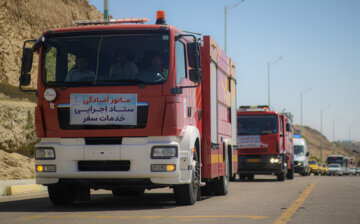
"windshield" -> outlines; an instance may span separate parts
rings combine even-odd
[[[304,155],[304,146],[299,146],[295,145],[294,148],[294,154],[297,155]]]
[[[309,164],[316,164],[316,161],[309,161]]]
[[[343,162],[343,157],[328,157],[327,162],[329,164],[333,163],[337,164],[341,164],[342,166]]]
[[[278,132],[278,120],[276,115],[256,115],[254,116],[238,116],[237,120],[237,124],[238,134],[241,135],[250,135],[248,134],[254,135],[273,134]]]
[[[118,34],[116,35],[99,35],[77,36],[54,37],[46,38],[44,46],[43,80],[46,85],[115,85],[123,85],[146,84],[156,84],[164,82],[167,78],[168,74],[169,58],[169,34]]]

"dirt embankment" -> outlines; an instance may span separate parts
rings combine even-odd
[[[349,150],[340,145],[341,144],[329,142],[327,138],[318,131],[309,127],[305,126],[303,126],[302,135],[306,140],[310,154],[310,157],[314,157],[318,159],[320,159],[320,151],[321,146],[320,141],[321,138],[323,151],[322,154],[322,160],[326,162],[328,155],[335,154],[342,154],[348,156],[354,156],[357,162],[360,158],[360,155]],[[299,134],[300,128],[300,126],[295,125],[295,132]]]
[[[18,86],[18,80],[21,63],[22,46],[25,40],[39,38],[45,29],[73,26],[73,21],[78,20],[101,19],[102,15],[99,11],[86,0],[36,0],[0,0],[0,79],[0,83],[14,86]],[[32,70],[32,81],[33,87],[36,83],[37,72],[37,63],[34,59],[34,66]]]
[[[44,30],[54,28],[73,26],[73,21],[80,20],[100,19],[103,18],[102,14],[86,0],[0,0],[0,110],[0,179],[12,179],[31,178],[34,174],[34,161],[32,157],[34,145],[38,140],[35,135],[34,130],[34,111],[36,98],[33,93],[25,94],[18,90],[18,80],[20,72],[22,48],[25,40],[34,39],[39,38]],[[35,88],[37,77],[37,57],[35,54],[32,72],[32,88]]]

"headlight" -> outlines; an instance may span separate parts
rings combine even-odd
[[[177,157],[177,146],[154,146],[151,150],[151,159],[169,159],[175,157]]]
[[[270,161],[270,163],[279,163],[280,161],[280,159],[278,158],[271,158]]]
[[[35,153],[35,159],[38,160],[48,160],[55,159],[55,150],[52,148],[36,148]]]

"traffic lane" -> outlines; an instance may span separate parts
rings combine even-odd
[[[298,177],[293,180],[287,180],[284,182],[277,182],[273,176],[255,176],[255,180],[242,182],[238,181],[230,183],[229,195],[225,196],[208,197],[197,203],[193,206],[177,206],[174,200],[170,189],[159,189],[150,191],[142,197],[121,197],[115,198],[106,191],[98,191],[98,193],[92,195],[92,201],[84,203],[77,203],[71,206],[63,207],[52,206],[46,194],[36,198],[29,198],[12,201],[0,202],[0,219],[6,223],[35,223],[39,224],[44,223],[84,223],[149,223],[183,223],[193,221],[199,223],[272,223],[298,198],[300,194],[318,178],[310,177],[304,178]]]
[[[326,223],[360,223],[360,211],[359,213],[360,205],[360,177],[356,176],[324,176],[317,179],[317,185],[313,192],[303,204],[304,209],[299,209],[298,211],[294,216],[290,223],[315,223],[319,224]]]

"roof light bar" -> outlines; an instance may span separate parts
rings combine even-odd
[[[79,26],[86,25],[101,25],[116,24],[133,23],[144,23],[149,21],[149,19],[147,18],[127,18],[123,19],[119,19],[103,20],[84,20],[76,21],[73,23]]]
[[[241,111],[269,111],[269,107],[266,105],[260,105],[258,106],[240,106],[239,109]]]

